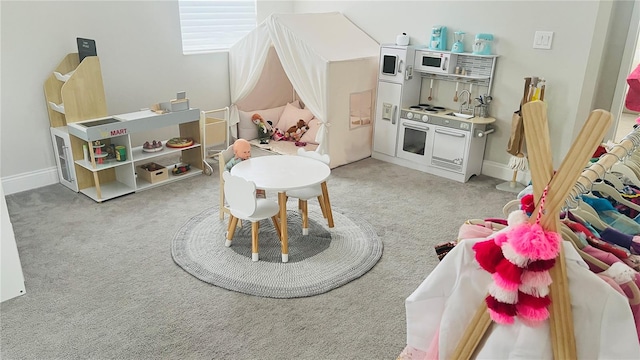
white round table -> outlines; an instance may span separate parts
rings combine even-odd
[[[280,155],[270,155],[251,158],[236,164],[231,170],[232,175],[241,177],[247,180],[254,182],[257,188],[269,191],[277,191],[280,210],[280,225],[282,236],[282,256],[283,262],[288,262],[288,240],[286,206],[286,191],[303,188],[320,184],[322,189],[324,205],[327,210],[327,220],[330,228],[334,226],[326,182],[331,172],[330,167],[322,162],[302,156]]]

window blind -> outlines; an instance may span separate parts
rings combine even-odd
[[[256,27],[256,0],[219,1],[215,0],[179,0],[179,8],[182,37],[183,54],[192,54],[226,50],[237,41]]]

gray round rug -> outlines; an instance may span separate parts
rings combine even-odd
[[[375,265],[382,255],[383,244],[371,226],[364,220],[350,214],[350,219],[340,210],[332,207],[335,228],[328,228],[327,221],[323,217],[319,206],[308,203],[309,235],[302,236],[302,219],[297,210],[288,210],[289,263],[281,263],[280,242],[271,220],[260,221],[259,244],[260,262],[251,261],[251,222],[245,221],[236,230],[231,247],[224,246],[229,216],[220,221],[217,207],[207,209],[187,221],[177,232],[172,241],[172,256],[175,262],[186,271],[202,281],[230,290],[252,295],[275,298],[290,298],[311,296],[323,293],[343,285],[363,275]]]

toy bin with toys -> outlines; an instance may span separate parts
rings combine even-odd
[[[137,173],[140,178],[152,184],[168,179],[168,169],[165,167],[156,163],[151,162],[141,165],[137,167]]]

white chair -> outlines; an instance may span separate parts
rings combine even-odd
[[[238,219],[247,220],[252,223],[252,261],[259,261],[259,247],[258,243],[259,221],[264,219],[271,218],[280,239],[281,235],[278,216],[279,212],[279,205],[274,201],[261,198],[256,198],[256,188],[255,183],[236,176],[231,175],[228,171],[223,171],[224,185],[224,192],[230,212],[230,216],[225,246],[230,247],[238,223]]]
[[[306,188],[291,190],[286,193],[287,197],[298,198],[298,207],[302,214],[302,225],[303,235],[308,235],[308,218],[307,201],[313,198],[317,198],[319,202],[324,218],[327,218],[327,210],[325,207],[325,202],[323,196],[321,185],[319,184]],[[330,158],[328,154],[323,154],[313,151],[307,151],[303,148],[299,148],[297,154],[300,156],[304,156],[323,162],[329,166]]]
[[[229,208],[227,207],[224,194],[224,181],[223,174],[225,170],[226,163],[235,156],[233,149],[233,145],[229,145],[226,149],[217,154],[219,166],[220,182],[220,190],[219,199],[220,197],[219,209],[220,219],[224,219],[224,213],[230,214]]]

